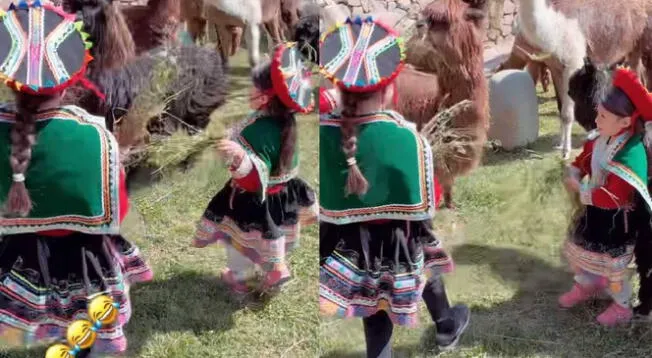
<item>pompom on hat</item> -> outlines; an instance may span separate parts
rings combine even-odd
[[[22,0],[17,5],[12,3],[7,11],[0,10],[0,79],[13,90],[31,95],[51,95],[62,91],[79,82],[103,99],[102,94],[85,76],[88,63],[93,59],[89,51],[92,46],[88,34],[83,31],[83,23],[76,20],[76,15],[66,13],[63,9],[48,2]]]
[[[271,62],[271,72],[272,82],[275,94],[278,96],[285,106],[295,111],[303,113],[307,113],[312,111],[314,107],[314,101],[312,81],[312,73],[309,67],[305,64],[296,42],[288,42],[279,45],[274,52],[274,55]]]
[[[370,16],[363,19],[362,17],[349,18],[342,24],[338,24],[323,34],[320,43],[320,70],[323,75],[343,90],[354,92],[370,92],[385,87],[393,81],[403,68],[405,59],[405,49],[403,40],[395,30]]]

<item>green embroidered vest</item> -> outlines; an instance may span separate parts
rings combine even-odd
[[[606,170],[622,179],[635,188],[647,204],[648,210],[652,210],[652,202],[648,188],[648,163],[646,151],[640,134],[633,134],[626,132],[613,139],[613,143],[608,146],[605,155],[605,159],[601,162],[601,166]]]
[[[47,111],[37,115],[36,126],[36,143],[32,148],[32,154],[29,166],[25,175],[25,184],[30,194],[34,207],[27,218],[3,217],[0,212],[0,236],[5,235],[63,229],[92,234],[119,234],[118,199],[118,186],[120,165],[119,150],[115,138],[105,127],[104,118],[93,116],[76,106],[66,106],[59,109]],[[11,149],[10,135],[15,116],[14,112],[7,107],[0,107],[0,203],[4,203],[12,182],[12,171],[9,161]]]
[[[281,123],[267,113],[262,111],[252,113],[243,121],[238,124],[234,129],[231,139],[243,146],[253,163],[260,177],[261,187],[260,194],[265,200],[267,188],[271,186],[287,182],[298,175],[299,167],[299,160],[298,151],[295,150],[292,161],[291,169],[282,173],[278,173],[278,168],[280,161],[281,149],[281,138],[283,127]]]
[[[361,171],[369,183],[369,191],[361,196],[353,195],[345,196],[345,184],[348,173],[348,167],[341,143],[341,118],[334,116],[321,116],[320,124],[320,220],[336,224],[344,224],[384,219],[420,221],[430,219],[434,216],[434,176],[432,152],[428,142],[418,133],[414,124],[407,121],[395,111],[384,111],[356,118],[357,128],[357,147],[356,160]]]

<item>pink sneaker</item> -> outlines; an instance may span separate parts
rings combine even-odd
[[[571,308],[576,305],[582,302],[586,301],[590,299],[600,292],[600,289],[597,287],[584,287],[577,283],[576,283],[570,291],[560,296],[558,302],[561,307],[566,309]]]
[[[597,321],[603,326],[612,327],[620,324],[629,322],[632,319],[633,313],[631,309],[627,307],[622,306],[616,303],[612,303],[604,312],[597,317]]]
[[[236,280],[232,271],[227,268],[222,271],[221,278],[224,283],[229,286],[232,291],[237,294],[244,294],[249,293],[249,289],[245,282],[243,281]]]
[[[281,271],[271,271],[266,273],[264,280],[262,283],[262,291],[273,291],[280,290],[280,288],[291,280],[291,273],[287,270],[283,270]]]

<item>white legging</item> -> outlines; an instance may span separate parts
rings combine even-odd
[[[227,244],[226,248],[227,260],[227,267],[232,273],[235,279],[241,281],[247,280],[253,273],[255,267],[254,263],[231,246]]]

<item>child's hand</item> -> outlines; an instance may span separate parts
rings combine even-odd
[[[245,156],[245,152],[243,148],[237,143],[233,141],[227,139],[223,139],[218,142],[217,149],[219,154],[231,165],[235,167],[239,166]]]
[[[570,176],[565,178],[564,182],[566,187],[568,191],[573,192],[579,192],[580,188],[580,182],[575,178]]]

